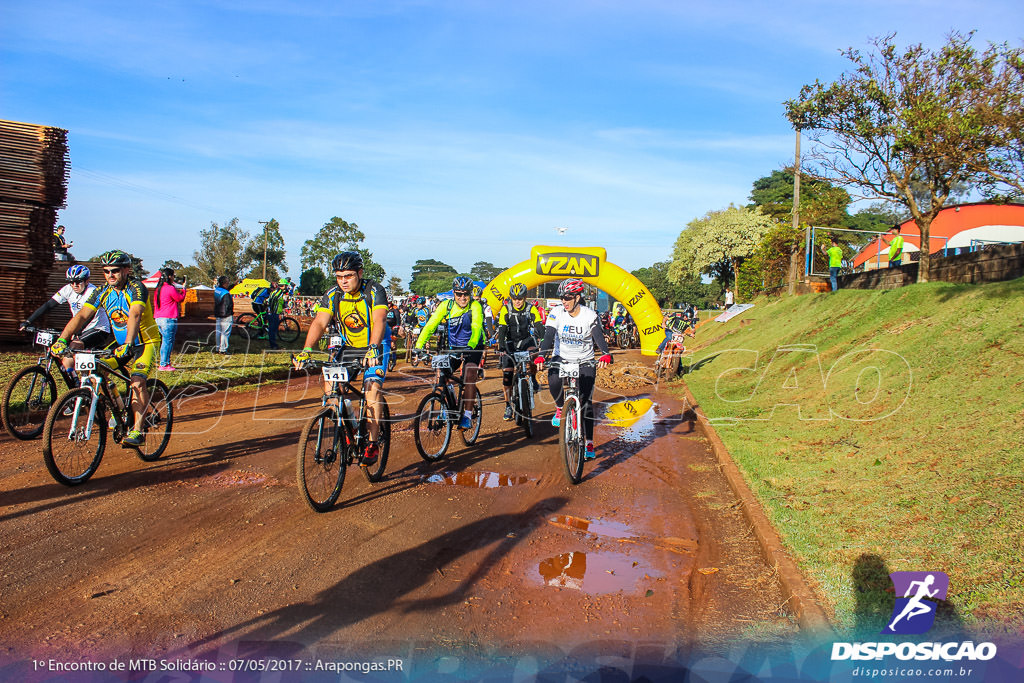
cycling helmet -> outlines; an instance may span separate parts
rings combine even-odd
[[[472,290],[472,294],[474,298],[479,298],[482,294],[482,289],[478,286],[474,286]]]
[[[453,279],[452,288],[454,292],[470,292],[473,287],[473,282],[468,276],[458,276]]]
[[[354,251],[346,251],[336,255],[332,261],[332,269],[334,272],[343,271],[357,271],[363,269],[363,260],[360,254]]]
[[[281,285],[289,285],[291,284],[289,280],[287,279],[282,279],[276,284]]]
[[[524,299],[527,295],[527,289],[525,285],[521,283],[516,283],[512,285],[509,291],[510,298],[517,299]]]
[[[561,282],[558,287],[558,296],[560,297],[571,294],[576,295],[582,295],[584,290],[584,283],[582,280],[575,278],[571,278]]]
[[[111,250],[102,254],[99,258],[99,260],[103,266],[112,266],[131,267],[132,264],[130,256],[126,253],[120,250]]]
[[[89,268],[83,265],[74,265],[69,267],[66,273],[66,281],[74,283],[87,281],[90,277],[90,272]]]

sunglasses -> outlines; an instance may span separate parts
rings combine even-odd
[[[574,299],[577,295],[575,294],[566,294],[568,295],[563,295],[561,296],[561,300],[565,301]]]
[[[454,292],[454,296],[457,297],[467,297],[471,294],[468,292]]]
[[[121,268],[117,267],[119,268],[103,268],[104,275],[105,274],[110,275],[117,274],[121,272]]]

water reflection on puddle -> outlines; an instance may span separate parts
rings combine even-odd
[[[538,573],[544,585],[578,590],[593,594],[635,590],[642,579],[648,578],[653,583],[656,576],[652,576],[648,569],[628,555],[610,552],[570,552],[541,560],[538,566]]]
[[[649,441],[653,438],[654,422],[659,407],[649,399],[633,399],[612,404],[607,408],[604,417],[610,427],[618,431],[617,437],[629,442]]]
[[[559,515],[550,519],[549,523],[555,526],[597,535],[615,538],[632,538],[637,535],[626,525],[616,522],[601,519],[593,520],[567,515]]]
[[[427,476],[426,482],[431,483],[462,486],[476,488],[491,488],[508,487],[523,484],[530,481],[530,477],[523,475],[511,475],[494,472],[473,472],[464,471],[460,472],[445,472]]]

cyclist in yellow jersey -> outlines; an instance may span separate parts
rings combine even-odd
[[[454,352],[457,360],[452,370],[457,372],[460,362],[464,360],[466,367],[463,415],[459,424],[460,429],[470,429],[472,422],[472,410],[476,394],[477,371],[483,352],[484,343],[483,320],[483,311],[479,301],[475,301],[471,298],[472,280],[465,276],[457,276],[453,281],[453,300],[438,305],[430,319],[422,330],[416,343],[417,352],[421,353],[427,341],[441,323],[445,323],[447,333],[442,335],[441,344]]]
[[[370,436],[370,441],[360,464],[368,466],[375,464],[379,454],[378,442],[381,387],[385,379],[391,348],[390,328],[386,323],[388,304],[386,292],[379,283],[363,278],[363,261],[359,252],[347,251],[335,256],[332,263],[337,285],[326,292],[316,307],[314,319],[308,332],[302,353],[295,356],[295,367],[301,369],[309,358],[309,354],[332,322],[339,328],[345,344],[336,360],[354,361],[356,357],[361,357],[363,368],[363,390],[366,397]]]
[[[130,447],[144,444],[142,428],[149,396],[145,383],[153,368],[160,336],[153,314],[152,302],[146,289],[139,281],[131,277],[131,258],[124,251],[112,250],[100,256],[105,282],[104,286],[94,289],[79,311],[66,325],[59,338],[51,347],[51,354],[58,357],[66,350],[68,339],[85,327],[102,306],[110,320],[113,333],[120,345],[114,349],[114,359],[100,359],[112,367],[130,367],[132,402],[135,424],[121,443]]]

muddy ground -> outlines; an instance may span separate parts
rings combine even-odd
[[[456,437],[445,459],[428,465],[416,453],[408,418],[431,381],[426,370],[400,365],[387,383],[390,412],[396,420],[386,479],[373,485],[351,467],[337,507],[318,515],[302,501],[295,480],[296,445],[303,422],[319,407],[319,385],[299,377],[253,389],[177,399],[173,439],[163,459],[148,464],[111,442],[96,476],[78,488],[55,484],[42,463],[41,442],[0,441],[0,679],[42,678],[30,660],[85,661],[139,658],[217,662],[276,657],[309,663],[358,655],[403,658],[440,672],[491,670],[529,659],[534,667],[599,667],[601,655],[655,665],[682,661],[693,649],[711,650],[760,633],[788,634],[796,631],[773,573],[764,563],[712,454],[678,399],[650,384],[650,359],[621,351],[612,372],[602,371],[599,412],[626,399],[650,398],[653,408],[628,428],[609,423],[597,426],[597,460],[587,464],[584,481],[573,487],[563,474],[546,386],[541,395],[536,434],[529,440],[502,418],[501,383],[493,368],[482,384],[486,413],[479,441],[469,448]]]

